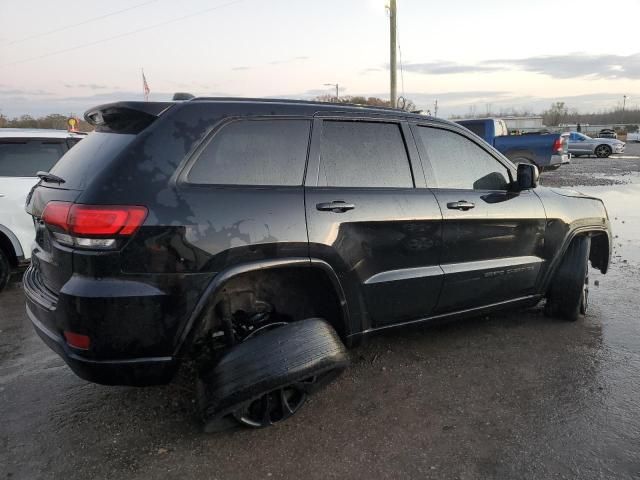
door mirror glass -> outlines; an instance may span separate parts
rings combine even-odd
[[[539,172],[537,166],[531,164],[525,163],[519,163],[517,166],[517,185],[519,190],[524,190],[534,188],[538,185],[539,176]]]

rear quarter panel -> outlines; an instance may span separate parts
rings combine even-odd
[[[527,158],[534,161],[537,165],[542,166],[549,165],[553,152],[553,145],[560,135],[552,134],[544,134],[542,135],[515,135],[495,137],[494,142],[495,148],[509,158],[513,160],[519,157]]]
[[[607,235],[610,253],[611,249],[611,229],[606,208],[600,199],[590,197],[568,189],[556,189],[540,187],[535,190],[544,205],[547,221],[543,253],[544,257],[548,260],[548,268],[541,280],[543,286],[545,286],[567,247],[576,234],[588,232],[598,232]]]

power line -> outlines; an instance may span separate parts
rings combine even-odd
[[[246,1],[247,0],[234,0],[229,2],[205,9],[186,15],[169,20],[145,27],[91,42],[47,53],[42,55],[3,64],[2,66],[8,66],[26,63],[34,60],[38,60],[88,47],[125,37],[177,22],[222,8]]]
[[[76,23],[68,25],[44,32],[33,35],[9,42],[4,45],[8,46],[13,45],[38,38],[56,33],[87,24],[113,16],[138,8],[139,8],[158,1],[159,0],[150,0],[136,5],[95,17]]]

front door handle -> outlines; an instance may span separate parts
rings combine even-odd
[[[469,210],[475,207],[474,203],[462,200],[459,200],[461,201],[447,203],[447,208],[450,209],[455,209],[465,211]]]
[[[317,203],[316,207],[318,211],[330,211],[336,213],[343,213],[347,211],[355,208],[354,204],[343,202],[345,201],[334,201],[330,202]]]

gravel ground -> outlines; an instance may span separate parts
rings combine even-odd
[[[201,434],[195,414],[192,385],[186,378],[168,386],[142,389],[93,385],[80,380],[35,336],[24,313],[22,288],[16,283],[0,297],[0,478],[11,479],[179,479],[328,478],[515,479],[566,478],[585,479],[640,478],[640,327],[638,323],[640,271],[640,220],[632,205],[640,205],[640,191],[630,184],[640,170],[640,147],[632,145],[623,159],[576,159],[571,165],[543,175],[543,184],[558,186],[589,185],[589,191],[611,199],[609,210],[617,237],[613,267],[608,275],[592,274],[591,311],[582,322],[567,323],[547,318],[537,309],[435,326],[399,330],[375,337],[366,345],[352,350],[353,365],[342,377],[313,398],[297,416],[279,426],[261,430],[239,430],[217,434]]]
[[[597,186],[629,183],[640,174],[640,143],[628,143],[624,155],[614,155],[607,159],[602,159],[595,157],[580,157],[572,159],[571,164],[563,166],[554,172],[542,173],[542,183],[547,186]]]

